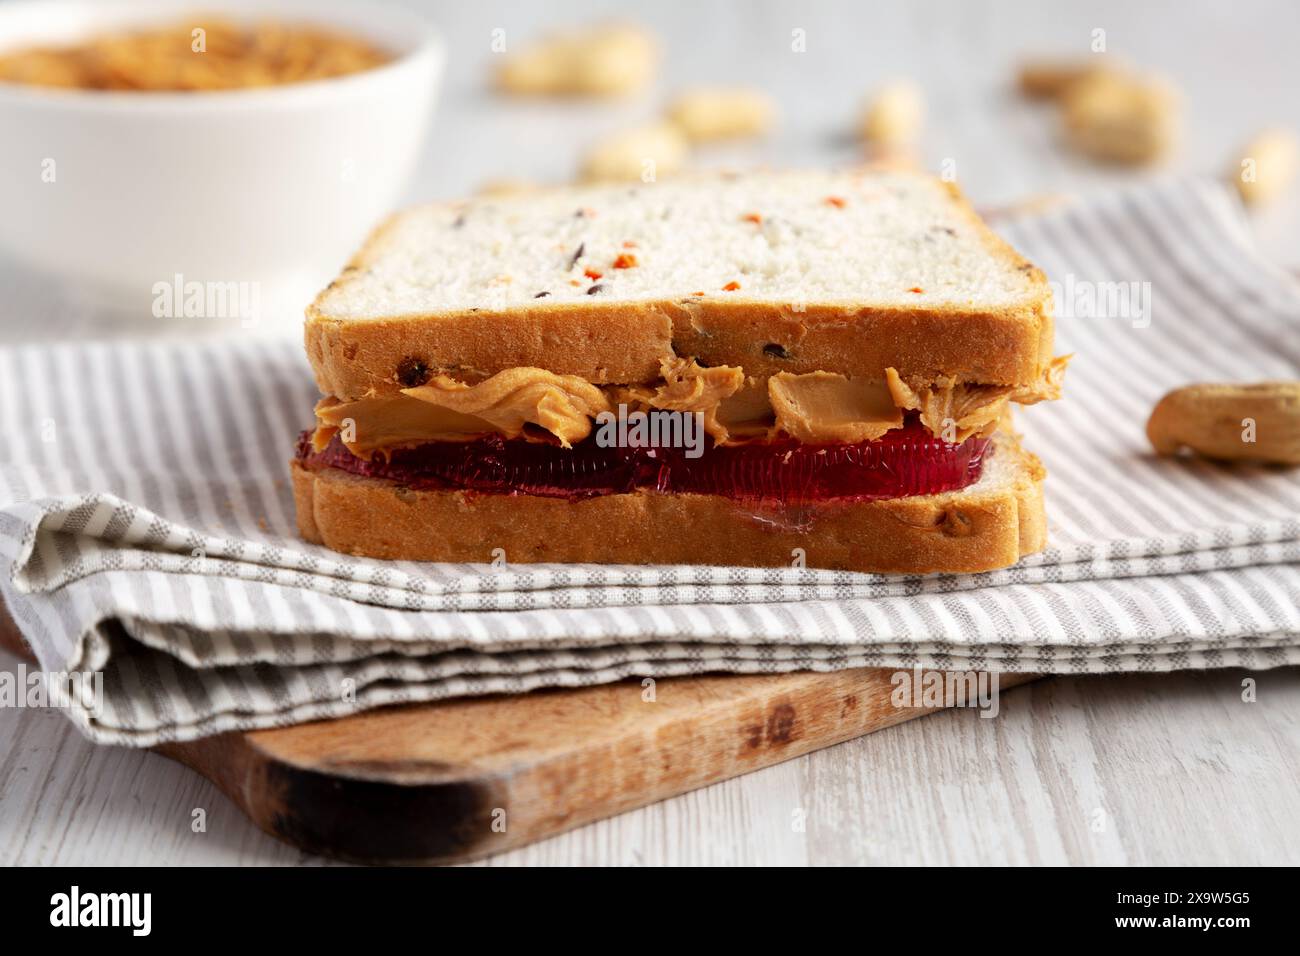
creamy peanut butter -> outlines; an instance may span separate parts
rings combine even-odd
[[[661,369],[664,381],[657,387],[637,386],[614,389],[615,404],[622,403],[638,410],[654,409],[703,414],[704,430],[720,444],[729,438],[728,430],[719,417],[720,407],[746,384],[743,369],[732,366],[702,367],[694,360],[673,359],[664,363]]]
[[[352,454],[368,459],[376,450],[430,441],[465,440],[492,430],[486,421],[401,395],[391,397],[367,399],[344,403],[332,398],[322,399],[316,406],[317,425],[312,440],[316,451],[322,451],[336,433]]]
[[[559,375],[538,368],[520,367],[503,371],[475,385],[469,385],[440,374],[425,385],[402,390],[402,395],[487,422],[489,429],[511,438],[522,435],[527,424],[534,424],[556,436],[564,448],[588,436],[591,430],[591,419],[600,412],[611,410],[607,398],[600,388],[577,376]]]
[[[803,442],[859,442],[879,439],[886,431],[903,425],[903,409],[896,406],[889,390],[884,384],[850,379],[840,374],[818,371],[799,375],[783,372],[773,375],[768,382],[769,399],[775,414],[775,429]]]
[[[328,398],[317,404],[318,425],[312,442],[319,451],[336,433],[352,453],[366,458],[378,450],[428,441],[466,440],[485,433],[498,433],[512,439],[521,436],[530,423],[550,433],[565,447],[588,436],[594,416],[611,408],[603,390],[576,376],[563,376],[535,368],[521,367],[504,371],[472,386],[440,374],[424,385],[402,390],[400,396],[366,399],[343,403]]]
[[[894,402],[902,409],[919,410],[922,423],[935,435],[949,441],[960,442],[974,434],[989,434],[995,430],[1009,402],[1028,405],[1059,398],[1065,368],[1071,355],[1052,359],[1041,378],[1030,385],[1002,386],[960,383],[947,379],[915,388],[902,380],[894,368],[886,369],[886,384]]]
[[[1054,359],[1037,383],[1019,386],[980,385],[943,380],[925,384],[905,382],[892,367],[886,370],[884,382],[872,382],[823,371],[802,374],[778,373],[766,379],[747,377],[738,366],[701,367],[694,359],[673,359],[662,365],[662,383],[650,386],[596,386],[581,378],[528,367],[511,368],[473,385],[440,374],[424,385],[401,390],[400,395],[345,402],[326,397],[316,406],[317,426],[312,442],[319,451],[337,434],[351,453],[368,459],[374,452],[431,441],[463,441],[492,432],[510,438],[545,438],[530,428],[546,432],[566,448],[589,436],[595,416],[622,404],[635,411],[658,410],[701,414],[706,432],[719,444],[784,434],[806,443],[876,441],[888,431],[902,426],[906,410],[919,410],[922,423],[938,437],[959,443],[974,434],[990,434],[1004,420],[1009,403],[1030,404],[1059,397],[1067,357]]]

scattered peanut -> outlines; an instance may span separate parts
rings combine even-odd
[[[1126,164],[1144,164],[1158,159],[1169,149],[1176,135],[1178,99],[1174,89],[1163,79],[1145,77],[1118,70],[1105,69],[1093,71],[1068,86],[1064,92],[1062,102],[1067,140],[1079,151],[1097,160]]]
[[[1031,98],[1059,100],[1071,86],[1104,68],[1098,63],[1085,60],[1035,60],[1022,63],[1018,75],[1018,87],[1024,95]]]
[[[923,123],[925,107],[923,92],[914,84],[907,81],[894,81],[880,88],[865,109],[860,130],[864,139],[869,145],[889,149],[909,146],[917,139]]]
[[[1238,165],[1229,172],[1244,202],[1251,205],[1266,203],[1285,190],[1295,177],[1300,163],[1300,141],[1292,130],[1282,128],[1273,128],[1263,132],[1240,150]]]
[[[538,191],[542,187],[532,181],[507,177],[487,180],[480,184],[477,190],[477,195],[486,198],[498,198],[525,194]]]
[[[502,91],[523,95],[582,96],[615,96],[633,93],[645,87],[653,77],[658,58],[658,44],[648,32],[632,24],[605,24],[589,28],[552,35],[516,53],[510,53],[498,71],[497,82]]]
[[[1153,411],[1147,425],[1147,435],[1157,453],[1172,456],[1186,447],[1209,458],[1271,462],[1294,465],[1300,464],[1300,381],[1280,381],[1251,384],[1197,384],[1174,390],[1163,397]]]
[[[688,139],[694,142],[728,139],[738,139],[762,136],[772,127],[775,110],[772,100],[762,91],[745,88],[712,87],[691,89],[682,93],[670,104],[666,114],[668,119],[680,127]]]
[[[650,182],[678,171],[684,163],[688,150],[688,145],[682,133],[675,124],[659,123],[626,130],[597,143],[585,156],[581,171],[582,181],[637,181]]]

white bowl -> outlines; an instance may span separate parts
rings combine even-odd
[[[380,68],[333,79],[250,90],[194,93],[101,92],[0,85],[0,248],[27,267],[68,280],[107,310],[166,316],[166,298],[177,318],[188,314],[164,287],[207,291],[205,303],[219,311],[224,293],[211,294],[218,287],[245,295],[237,314],[188,318],[239,318],[243,325],[301,321],[302,307],[336,272],[369,230],[396,202],[413,169],[430,115],[444,60],[442,45],[430,26],[411,13],[370,3],[311,0],[198,0],[186,5],[160,0],[53,2],[0,3],[0,50],[71,41],[126,27],[174,23],[196,13],[251,20],[266,18],[333,27],[371,40],[396,56]],[[248,300],[255,300],[257,315],[246,315]]]

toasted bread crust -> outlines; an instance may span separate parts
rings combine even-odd
[[[698,358],[703,363],[741,366],[750,375],[826,370],[878,380],[890,366],[909,380],[929,381],[941,377],[988,384],[1027,384],[1036,380],[1052,356],[1051,291],[1043,274],[985,226],[954,184],[946,183],[957,214],[977,224],[989,253],[1027,276],[1036,293],[1011,307],[992,309],[948,307],[886,308],[825,303],[782,303],[725,293],[650,301],[533,304],[501,311],[465,310],[354,320],[328,316],[322,306],[332,292],[355,280],[387,248],[396,215],[378,227],[340,275],[306,310],[305,345],[321,393],[347,400],[390,394],[401,388],[396,369],[404,360],[417,359],[430,369],[474,379],[523,365],[583,377],[596,384],[647,384],[659,378],[662,362],[674,356]]]
[[[910,381],[932,381],[945,375],[958,381],[991,384],[1025,384],[1036,380],[1052,355],[1052,320],[1049,314],[971,313],[866,309],[847,313],[838,308],[809,305],[802,314],[764,302],[701,302],[632,302],[604,308],[558,306],[521,311],[347,322],[313,317],[306,326],[305,345],[321,392],[346,401],[392,394],[400,390],[397,367],[414,357],[431,369],[474,381],[514,367],[540,367],[558,374],[579,376],[595,384],[648,384],[659,379],[663,363],[675,356],[694,358],[707,365],[735,365],[760,378],[783,371],[799,374],[822,370],[879,381],[890,366]]]
[[[604,496],[578,501],[521,495],[477,494],[461,491],[419,491],[329,468],[313,471],[294,461],[292,475],[300,532],[306,540],[346,553],[385,559],[489,563],[499,547],[511,563],[562,562],[791,566],[796,549],[803,549],[807,567],[883,573],[978,572],[1004,567],[1045,546],[1046,528],[1042,494],[1043,469],[1037,458],[1009,442],[1000,454],[1016,455],[1016,478],[995,488],[871,502],[827,502],[804,508],[760,509],[718,496],[645,492]]]

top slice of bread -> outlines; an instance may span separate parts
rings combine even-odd
[[[378,228],[357,256],[307,310],[306,346],[322,392],[347,399],[390,393],[403,386],[398,367],[441,370],[472,380],[515,366],[536,366],[601,384],[654,382],[668,357],[694,357],[706,364],[739,365],[752,375],[823,370],[879,380],[888,366],[909,379],[1018,384],[1036,380],[1052,353],[1051,295],[1044,275],[988,230],[954,186],[919,173],[893,169],[700,175],[635,185],[562,188],[527,195],[422,206],[400,213]]]

